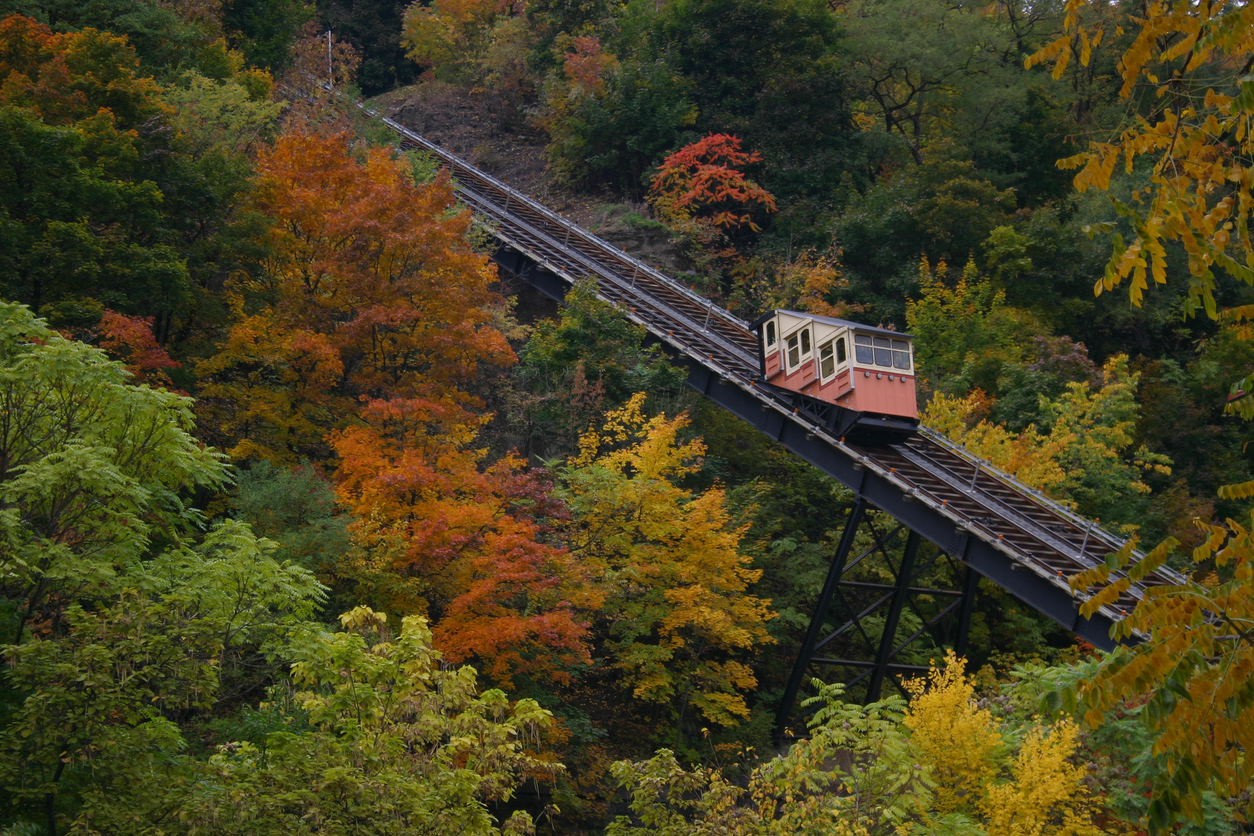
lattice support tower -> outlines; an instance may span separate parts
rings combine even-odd
[[[905,694],[901,678],[926,673],[928,665],[920,663],[920,653],[935,655],[947,647],[965,655],[980,574],[959,559],[925,541],[918,533],[880,513],[863,497],[857,497],[851,507],[777,713],[776,738],[781,740],[804,731],[804,714],[797,716],[798,697],[812,678],[843,681],[848,696],[868,702],[880,699],[886,686]],[[903,616],[909,614],[909,633],[902,637]]]

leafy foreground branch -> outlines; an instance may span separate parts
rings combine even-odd
[[[707,768],[685,770],[668,749],[641,763],[619,762],[612,771],[630,797],[632,816],[620,816],[607,830],[608,836],[683,836],[705,833],[763,836],[810,834],[821,836],[877,836],[884,834],[1033,834],[1037,836],[1085,836],[1124,831],[1099,827],[1098,822],[1110,817],[1086,785],[1086,768],[1073,762],[1079,750],[1078,727],[1067,718],[1052,723],[1036,718],[997,717],[977,701],[963,661],[949,654],[943,669],[933,669],[927,679],[910,682],[911,702],[896,696],[865,706],[842,703],[842,686],[814,682],[820,693],[806,704],[815,707],[810,736],[779,757],[722,770]],[[743,782],[730,777],[745,770],[749,773]]]
[[[1098,728],[1113,714],[1133,707],[1153,745],[1149,754],[1158,760],[1148,811],[1151,833],[1167,832],[1178,818],[1203,823],[1208,816],[1207,801],[1216,795],[1238,799],[1247,818],[1254,810],[1250,787],[1254,769],[1249,757],[1254,741],[1254,531],[1230,518],[1225,525],[1198,524],[1206,539],[1191,554],[1203,578],[1175,586],[1149,588],[1137,608],[1115,628],[1126,638],[1138,633],[1146,640],[1133,647],[1120,647],[1055,695],[1055,705],[1084,714],[1087,724]],[[1178,542],[1169,538],[1138,561],[1132,561],[1135,538],[1104,564],[1072,578],[1073,588],[1101,587],[1080,610],[1089,614],[1163,564]],[[1111,582],[1108,577],[1114,568],[1129,570],[1121,579]],[[1223,492],[1241,492],[1240,486]]]
[[[424,617],[406,617],[399,636],[389,642],[383,615],[360,606],[340,617],[345,632],[316,633],[297,643],[292,675],[294,683],[307,689],[294,694],[294,716],[305,716],[311,728],[301,732],[283,731],[270,734],[261,747],[248,743],[226,744],[212,757],[178,813],[193,833],[440,834],[482,836],[500,833],[485,803],[510,799],[521,775],[552,775],[562,768],[528,751],[542,729],[552,723],[551,715],[527,698],[512,704],[501,690],[477,691],[477,673],[472,667],[443,668]],[[532,833],[532,819],[520,811],[504,822],[504,833]]]

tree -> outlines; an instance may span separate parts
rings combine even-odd
[[[309,569],[328,581],[336,564],[349,552],[351,544],[347,528],[351,518],[338,507],[333,485],[314,465],[303,465],[290,470],[277,467],[266,461],[259,461],[237,474],[231,504],[235,518],[248,524],[258,535],[274,541],[278,546],[275,552],[275,560],[289,561]]]
[[[730,725],[749,715],[741,693],[757,685],[752,669],[741,658],[749,649],[771,640],[763,625],[772,617],[768,602],[747,592],[760,575],[738,549],[746,527],[733,527],[721,488],[712,488],[699,495],[678,486],[676,481],[695,471],[704,447],[699,440],[679,440],[688,418],[644,417],[642,395],[636,395],[622,408],[609,413],[603,427],[590,429],[581,439],[579,453],[564,469],[562,497],[571,505],[572,521],[563,528],[576,558],[595,572],[607,595],[601,616],[610,663],[637,699],[670,707],[681,726],[690,708],[712,722]]]
[[[300,94],[291,97],[288,103],[288,120],[295,131],[320,131],[327,134],[348,130],[355,120],[356,109],[352,103],[341,96],[343,89],[352,83],[361,64],[361,55],[352,45],[328,34],[313,20],[305,23],[292,44],[280,82],[284,86]]]
[[[1083,514],[1133,526],[1143,521],[1145,501],[1150,489],[1143,479],[1149,473],[1171,474],[1171,459],[1137,444],[1134,429],[1139,410],[1134,394],[1138,376],[1129,370],[1127,357],[1121,355],[1109,359],[1102,370],[1101,387],[1082,382],[1070,382],[1058,398],[1041,398],[1042,426],[1029,425],[1018,434],[981,416],[987,408],[987,398],[979,389],[961,399],[938,393],[924,411],[924,423],[1019,479],[1077,507]]]
[[[595,283],[588,281],[574,285],[566,294],[559,321],[539,321],[520,354],[520,363],[515,375],[525,392],[521,411],[528,440],[524,453],[544,459],[563,457],[575,454],[580,436],[600,422],[607,411],[623,407],[636,392],[649,392],[659,409],[673,408],[681,400],[686,372],[668,363],[659,347],[644,345],[647,333],[643,327],[633,324],[614,306],[597,298]]]
[[[1002,741],[991,712],[977,704],[974,687],[965,674],[965,660],[960,660],[950,651],[946,656],[944,669],[932,668],[928,676],[909,680],[906,684],[911,696],[910,704],[902,723],[911,730],[911,742],[929,768],[934,785],[934,811],[943,816],[965,808],[970,809],[997,772],[995,757]]]
[[[1252,13],[1237,3],[1185,3],[1173,5],[1155,4],[1128,25],[1138,32],[1119,60],[1120,97],[1136,101],[1129,125],[1114,141],[1091,141],[1087,150],[1058,162],[1062,168],[1077,169],[1075,188],[1108,191],[1120,159],[1130,174],[1138,163],[1147,167],[1149,185],[1134,188],[1129,202],[1110,196],[1115,212],[1132,227],[1133,239],[1126,245],[1121,234],[1114,235],[1112,257],[1094,293],[1109,291],[1127,279],[1131,301],[1139,305],[1151,276],[1156,284],[1167,283],[1167,243],[1179,243],[1188,255],[1188,313],[1202,308],[1211,317],[1218,316],[1213,268],[1218,267],[1246,283],[1254,282],[1252,249],[1247,229],[1251,201],[1244,160],[1254,148],[1247,124],[1254,102],[1242,73],[1252,53],[1249,37]],[[1108,20],[1090,15],[1084,0],[1068,0],[1060,36],[1025,59],[1025,67],[1052,62],[1054,79],[1060,78],[1072,63],[1087,67],[1111,26]],[[1113,232],[1114,224],[1103,223],[1094,231]]]
[[[168,352],[159,346],[152,332],[153,317],[129,317],[106,309],[98,325],[101,333],[100,347],[122,361],[137,380],[168,388],[173,388],[165,369],[176,368],[181,365],[170,358]]]
[[[60,814],[87,814],[103,800],[131,794],[136,771],[175,754],[184,744],[170,716],[205,709],[256,686],[256,661],[314,608],[322,590],[309,572],[273,560],[269,542],[259,540],[244,526],[230,521],[201,536],[201,517],[187,498],[192,491],[219,488],[228,479],[223,457],[195,442],[189,398],[135,383],[128,372],[97,349],[65,339],[19,305],[0,303],[0,551],[0,595],[6,614],[5,675],[8,697],[0,712],[0,783],[22,811],[39,810],[48,834],[55,834]]]
[[[517,674],[568,682],[571,668],[590,661],[584,611],[596,608],[600,596],[588,586],[587,571],[566,550],[547,542],[546,534],[563,510],[551,500],[541,472],[527,471],[520,460],[510,455],[480,470],[483,451],[471,447],[479,424],[448,405],[413,399],[392,398],[368,403],[361,416],[366,425],[347,428],[332,438],[341,461],[336,474],[339,499],[359,517],[351,528],[359,543],[377,554],[387,555],[385,571],[416,581],[419,603],[432,609],[436,645],[454,662],[477,658],[489,676],[508,687]]]
[[[714,768],[683,769],[669,750],[662,750],[644,763],[618,762],[612,765],[613,775],[629,797],[633,817],[619,816],[607,829],[607,836],[680,836],[703,831],[745,836],[889,836],[926,810],[931,778],[913,759],[914,752],[901,721],[902,702],[899,697],[860,707],[840,702],[840,686],[818,684],[821,694],[806,703],[820,705],[810,725],[810,737],[795,742],[784,755],[764,761],[748,752],[742,754],[754,764],[744,788]]]
[[[541,119],[551,138],[545,153],[558,178],[571,185],[607,183],[637,194],[644,176],[657,159],[680,142],[684,131],[697,119],[697,110],[690,98],[690,84],[663,61],[640,58],[607,65],[600,75],[602,83],[587,91],[581,85],[588,80],[579,63],[564,63],[564,78],[551,80],[544,90],[545,108]]]
[[[896,696],[863,706],[842,703],[842,686],[814,682],[820,693],[805,704],[817,707],[809,723],[809,736],[794,743],[785,753],[764,759],[746,748],[733,768],[749,773],[733,780],[727,768],[682,769],[667,749],[645,763],[616,762],[611,769],[620,786],[627,791],[633,817],[619,816],[606,831],[611,836],[683,836],[694,833],[725,833],[734,836],[782,836],[786,834],[869,836],[1017,834],[1023,836],[1093,836],[1105,832],[1094,823],[1100,809],[1086,787],[1086,768],[1070,762],[1077,754],[1077,726],[1067,719],[1047,726],[1036,721],[1002,724],[976,702],[961,661],[949,654],[943,670],[933,667],[926,680],[910,683],[910,704]]]
[[[917,363],[931,388],[956,391],[978,386],[995,392],[998,377],[1006,366],[1025,359],[1028,338],[1042,333],[1042,328],[1028,312],[1005,305],[1005,292],[986,276],[980,275],[973,262],[968,262],[961,275],[951,288],[946,282],[946,266],[943,261],[934,269],[924,258],[919,269],[919,299],[906,301],[906,321],[908,330],[916,339]]]
[[[1077,169],[1076,189],[1109,190],[1121,159],[1127,174],[1142,166],[1149,185],[1135,185],[1129,202],[1111,197],[1114,210],[1132,228],[1131,244],[1116,233],[1111,259],[1094,293],[1108,292],[1126,280],[1132,304],[1141,305],[1151,277],[1157,285],[1168,282],[1168,247],[1183,247],[1189,272],[1186,314],[1198,311],[1236,325],[1248,339],[1248,309],[1221,312],[1216,297],[1216,267],[1249,284],[1254,254],[1247,232],[1250,197],[1245,161],[1250,152],[1248,118],[1254,107],[1242,69],[1250,58],[1251,11],[1236,4],[1184,4],[1152,4],[1132,24],[1137,31],[1120,58],[1121,96],[1138,105],[1127,126],[1114,141],[1090,143],[1088,150],[1059,163]],[[1149,588],[1132,613],[1112,628],[1113,635],[1145,639],[1132,647],[1122,647],[1100,661],[1091,681],[1064,692],[1066,700],[1083,706],[1088,724],[1100,723],[1108,710],[1122,701],[1145,703],[1141,716],[1154,738],[1152,754],[1163,759],[1165,768],[1156,776],[1147,816],[1151,833],[1167,832],[1179,818],[1202,819],[1207,791],[1235,795],[1248,792],[1251,710],[1248,670],[1251,664],[1248,602],[1254,589],[1248,528],[1231,518],[1221,525],[1198,522],[1206,540],[1192,552],[1200,576],[1178,585]],[[1132,560],[1135,539],[1100,565],[1071,579],[1075,590],[1095,591],[1080,610],[1089,615],[1163,563],[1179,542],[1169,537],[1139,560]],[[1056,79],[1072,64],[1088,66],[1111,25],[1090,15],[1085,3],[1069,0],[1060,36],[1027,59],[1027,66],[1051,61]],[[1240,395],[1253,390],[1248,377],[1233,387],[1232,410],[1250,418],[1254,404]],[[1254,491],[1247,483],[1219,488],[1220,497],[1248,500]],[[1099,224],[1092,231],[1113,232],[1115,224]],[[1112,582],[1109,573],[1121,569],[1127,574]]]
[[[307,716],[310,730],[272,733],[261,750],[251,743],[230,743],[219,747],[188,792],[177,818],[189,834],[315,833],[330,834],[371,833],[493,836],[502,833],[488,811],[488,803],[509,801],[523,777],[551,777],[562,767],[535,750],[538,732],[552,724],[552,716],[529,698],[511,703],[500,690],[477,691],[475,669],[444,666],[423,617],[406,617],[396,638],[387,635],[385,616],[360,606],[340,617],[344,630],[337,633],[313,632],[294,647],[293,684],[300,688],[289,711]],[[505,823],[504,833],[532,833],[531,817],[519,811]]]
[[[756,221],[776,209],[775,197],[747,177],[738,168],[761,162],[760,154],[740,151],[741,143],[737,137],[714,133],[665,157],[652,180],[648,199],[654,210],[683,243],[687,258],[700,274],[714,280],[727,296],[744,296],[740,289],[755,271],[744,251],[761,228]]]
[[[870,109],[882,120],[884,133],[900,136],[917,165],[924,162],[927,142],[945,127],[972,141],[991,126],[1010,121],[1014,106],[1025,94],[1017,73],[1000,59],[1008,41],[1006,30],[998,26],[987,7],[975,8],[933,0],[858,0],[847,5],[842,19],[849,28],[856,78],[860,81]],[[952,125],[965,119],[973,124]]]
[[[966,264],[979,254],[993,229],[1010,223],[1016,200],[1012,190],[1000,189],[971,163],[949,160],[927,160],[922,164],[889,169],[863,195],[851,197],[830,231],[836,245],[842,249],[841,261],[851,285],[844,298],[866,306],[868,313],[884,321],[905,322],[904,299],[917,293],[919,256],[925,256],[930,264]]]
[[[135,797],[134,775],[176,756],[186,745],[172,717],[210,709],[220,701],[232,701],[256,687],[257,655],[277,652],[296,625],[312,614],[322,590],[309,572],[272,560],[273,544],[256,538],[244,525],[228,521],[208,534],[200,543],[166,549],[153,560],[118,573],[119,590],[110,598],[71,602],[53,623],[37,625],[28,641],[2,648],[9,666],[5,681],[17,698],[0,731],[0,783],[23,808],[43,808],[48,833],[56,833],[57,812],[73,813],[79,825],[91,818],[100,832],[128,832],[135,809],[128,800]],[[52,594],[73,593],[72,581],[52,588]],[[164,804],[175,800],[161,792]]]
[[[413,3],[404,13],[401,43],[410,59],[433,70],[440,78],[468,81],[477,77],[480,66],[491,52],[492,46],[512,29],[511,23],[522,11],[524,4],[515,0],[437,0],[431,4]]]
[[[741,142],[737,137],[720,134],[712,134],[682,148],[664,159],[650,185],[650,202],[662,218],[676,224],[695,219],[729,231],[745,227],[755,232],[761,229],[753,220],[753,212],[772,212],[776,207],[774,196],[743,175],[739,168],[762,161],[761,154],[741,151]]]
[[[739,133],[753,121],[760,103],[796,78],[804,78],[813,64],[829,71],[835,69],[826,61],[838,43],[838,22],[821,1],[809,0],[681,0],[665,5],[654,21],[648,46],[654,55],[663,56],[692,84],[692,95],[701,115],[698,129],[703,133]]]
[[[370,3],[324,0],[319,9],[321,21],[325,27],[353,46],[362,59],[357,75],[359,86],[365,96],[373,96],[414,83],[418,70],[406,56],[401,44],[402,29],[406,4],[395,0],[380,0]]]
[[[1249,637],[1249,625],[1254,622],[1252,586],[1254,551],[1250,527],[1230,518],[1224,525],[1197,523],[1206,540],[1192,552],[1193,561],[1207,573],[1200,580],[1186,579],[1183,584],[1150,587],[1133,611],[1111,628],[1115,638],[1143,637],[1143,642],[1119,648],[1100,660],[1089,681],[1072,685],[1054,696],[1055,703],[1082,712],[1089,725],[1100,724],[1106,713],[1126,700],[1144,704],[1139,717],[1152,738],[1152,755],[1163,757],[1163,768],[1154,778],[1147,816],[1151,833],[1167,833],[1180,817],[1201,823],[1206,807],[1206,792],[1242,798],[1243,816],[1248,817],[1254,808],[1247,795],[1252,775],[1247,755],[1254,743],[1250,733],[1254,707],[1248,672],[1254,664],[1254,644]],[[1104,563],[1071,579],[1072,588],[1089,594],[1080,611],[1087,617],[1161,565],[1179,542],[1170,537],[1134,563],[1135,537]],[[1118,580],[1110,581],[1112,569],[1126,571]]]
[[[308,22],[315,9],[296,0],[226,0],[222,5],[222,25],[230,45],[244,54],[251,66],[267,69],[277,75],[285,70],[292,58],[291,51],[304,23]]]
[[[453,212],[454,198],[447,175],[426,184],[415,184],[408,162],[396,160],[384,149],[371,150],[361,163],[353,157],[346,135],[287,134],[259,157],[258,209],[273,219],[271,253],[264,276],[235,286],[243,301],[260,306],[256,314],[241,316],[217,355],[201,364],[203,412],[234,445],[231,455],[292,463],[302,457],[325,458],[324,435],[347,422],[361,398],[423,396],[468,408],[480,402],[466,390],[478,379],[480,365],[506,365],[515,359],[504,338],[491,324],[495,274],[485,256],[474,252],[465,238],[470,226],[469,211]]]
[[[60,34],[30,19],[15,15],[0,20],[0,160],[0,293],[38,309],[47,304],[91,296],[125,313],[168,312],[187,298],[188,272],[175,247],[168,220],[161,214],[162,193],[139,159],[160,144],[155,128],[167,115],[157,84],[141,73],[135,52],[123,39],[93,30]]]
[[[220,455],[197,444],[190,434],[193,423],[190,399],[162,390],[132,385],[128,372],[97,349],[62,338],[20,305],[0,303],[0,396],[5,404],[0,422],[0,537],[4,543],[2,594],[22,607],[11,640],[18,645],[32,622],[55,626],[68,603],[107,600],[127,585],[123,579],[159,541],[179,537],[197,524],[201,516],[186,499],[186,491],[217,488],[226,482],[227,471]]]
[[[40,21],[57,32],[73,34],[94,31],[125,40],[142,62],[146,74],[173,75],[193,67],[200,69],[213,62],[213,42],[220,37],[216,4],[202,0],[179,0],[164,5],[141,0],[101,0],[91,3],[82,3],[75,0],[6,0],[0,6],[0,15],[21,14]]]

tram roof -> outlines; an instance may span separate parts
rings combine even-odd
[[[805,312],[801,312],[785,309],[777,309],[767,313],[750,323],[750,329],[756,331],[760,330],[766,321],[780,314],[785,314],[826,324],[846,327],[862,331],[889,336],[908,339],[913,337],[909,334],[882,327],[868,325],[852,321]]]

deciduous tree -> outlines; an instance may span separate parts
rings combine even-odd
[[[749,715],[742,693],[756,685],[756,677],[744,658],[747,650],[771,641],[763,625],[772,615],[768,602],[748,593],[749,586],[761,575],[738,550],[746,527],[733,525],[719,487],[697,495],[675,483],[695,470],[704,447],[699,440],[680,440],[688,418],[644,417],[642,395],[636,395],[626,406],[609,414],[603,427],[590,429],[581,440],[579,453],[564,470],[562,495],[570,503],[573,519],[565,528],[574,556],[596,573],[607,595],[602,616],[610,662],[637,699],[671,707],[681,721],[690,708],[714,723],[733,724]]]
[[[587,571],[564,549],[545,542],[546,520],[564,513],[548,496],[549,487],[537,472],[525,470],[521,461],[511,456],[481,468],[482,451],[472,447],[479,424],[454,407],[413,399],[396,398],[368,404],[362,416],[367,424],[346,429],[333,436],[341,462],[336,474],[341,501],[360,517],[352,528],[362,545],[390,554],[390,571],[416,580],[433,617],[436,643],[451,660],[478,659],[486,674],[507,685],[518,674],[566,681],[571,667],[590,660],[585,610],[594,608],[600,597],[588,587]]]
[[[122,366],[88,345],[63,338],[19,305],[0,304],[0,553],[0,594],[13,631],[0,649],[7,662],[5,682],[10,696],[0,708],[0,784],[21,811],[38,811],[47,833],[56,834],[61,814],[89,813],[102,798],[106,807],[133,792],[132,779],[156,762],[174,756],[184,744],[170,715],[204,709],[257,685],[253,664],[285,636],[287,628],[310,615],[322,591],[310,572],[272,560],[270,542],[258,540],[243,524],[228,522],[201,536],[201,518],[188,499],[192,491],[222,487],[228,475],[221,456],[192,439],[190,399],[135,382]]]
[[[129,317],[107,309],[99,322],[100,346],[114,357],[122,361],[137,380],[168,388],[173,388],[165,369],[180,367],[179,363],[173,360],[165,349],[159,346],[152,332],[153,317]]]
[[[233,455],[290,462],[320,451],[325,433],[346,423],[360,397],[421,396],[468,407],[479,402],[467,391],[478,378],[480,364],[509,364],[514,356],[501,334],[491,326],[493,297],[487,288],[495,276],[486,258],[472,250],[465,237],[470,223],[469,212],[455,212],[451,184],[445,175],[428,184],[415,184],[407,162],[395,160],[386,149],[369,150],[363,162],[353,158],[347,135],[288,134],[260,156],[257,207],[273,219],[271,246],[274,254],[262,279],[237,285],[242,301],[263,306],[257,314],[243,317],[228,336],[219,355],[202,364],[204,412],[234,444]]]
[[[311,730],[272,733],[261,750],[251,743],[231,743],[220,747],[188,794],[177,816],[189,833],[359,833],[367,821],[369,832],[399,836],[419,832],[442,836],[493,836],[532,833],[532,821],[526,813],[514,813],[500,829],[486,805],[509,800],[524,777],[553,777],[562,767],[537,751],[537,732],[553,723],[551,715],[530,698],[511,703],[500,689],[479,692],[474,668],[445,666],[422,616],[407,617],[395,638],[387,634],[384,615],[360,606],[341,616],[343,632],[311,634],[296,646],[291,678],[298,689],[291,714],[308,718]]]
[[[725,134],[712,134],[682,148],[664,159],[650,185],[650,202],[661,217],[674,224],[696,220],[727,230],[746,228],[757,232],[760,228],[754,219],[754,214],[776,211],[774,196],[746,177],[741,168],[761,162],[761,154],[741,150],[741,139]]]
[[[1152,3],[1141,17],[1126,23],[1137,32],[1118,62],[1125,100],[1142,90],[1152,93],[1152,99],[1139,97],[1125,129],[1109,141],[1091,141],[1087,150],[1059,162],[1063,168],[1079,169],[1074,182],[1077,190],[1109,190],[1118,165],[1130,174],[1137,166],[1149,176],[1149,185],[1135,188],[1129,202],[1110,196],[1115,211],[1133,227],[1131,243],[1115,234],[1112,257],[1094,292],[1109,291],[1127,279],[1132,302],[1138,305],[1151,279],[1160,284],[1168,281],[1167,243],[1179,243],[1188,255],[1189,278],[1188,312],[1204,309],[1212,318],[1219,313],[1214,295],[1216,266],[1248,284],[1254,282],[1254,257],[1247,224],[1254,201],[1250,194],[1247,158],[1254,147],[1249,125],[1254,99],[1242,70],[1254,52],[1250,39],[1254,13],[1238,3]],[[1112,27],[1108,20],[1091,16],[1085,0],[1068,0],[1060,36],[1027,58],[1026,67],[1049,62],[1057,79],[1073,64],[1088,66]],[[1114,224],[1100,224],[1098,230],[1112,233]]]
[[[55,624],[68,603],[105,600],[120,592],[127,572],[137,567],[155,541],[179,537],[197,524],[200,516],[187,500],[186,491],[223,486],[228,474],[220,455],[199,445],[190,434],[193,423],[190,399],[159,389],[134,385],[120,363],[110,361],[100,350],[61,337],[22,306],[0,302],[0,464],[0,543],[0,581],[4,596],[21,604],[12,643],[19,644],[30,621]]]

